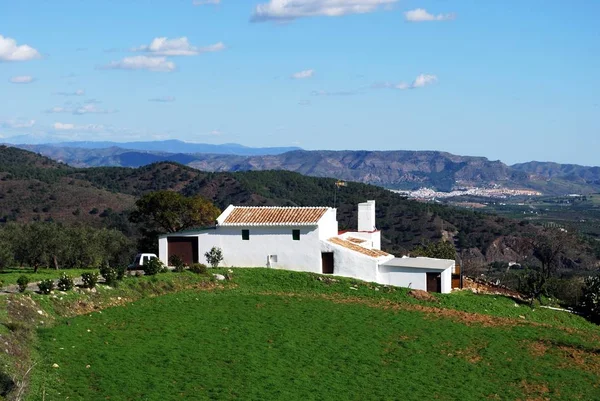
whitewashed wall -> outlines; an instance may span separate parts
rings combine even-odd
[[[454,268],[453,266],[452,268],[444,269],[441,275],[441,292],[444,293],[451,293],[452,289],[452,272]]]
[[[379,282],[384,284],[427,291],[427,272],[437,273],[441,273],[441,293],[451,293],[452,275],[451,267],[443,270],[417,268],[381,265],[379,268]]]
[[[277,262],[271,257],[271,267],[292,270],[321,273],[321,258],[320,249],[319,230],[316,226],[286,227],[226,227],[222,226],[211,232],[199,233],[199,255],[202,263],[206,263],[203,255],[210,250],[213,246],[222,248],[224,259],[220,265],[226,267],[268,267],[269,256],[276,255]],[[292,229],[300,229],[300,241],[294,241],[292,235]],[[242,240],[242,229],[249,229],[250,233],[249,240]]]
[[[321,252],[333,252],[334,256],[334,275],[349,277],[372,282],[377,281],[377,272],[378,260],[331,243],[323,241],[321,247]]]
[[[319,239],[324,240],[337,236],[338,234],[337,209],[333,209],[326,210],[326,212],[319,221]]]

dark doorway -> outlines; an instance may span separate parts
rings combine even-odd
[[[322,273],[325,274],[333,274],[334,272],[334,256],[333,252],[323,252],[322,255]]]
[[[434,292],[441,293],[441,273],[426,273],[427,275],[427,291],[430,292]]]
[[[178,256],[182,259],[185,264],[190,265],[198,262],[198,237],[168,237],[168,258],[174,255]]]

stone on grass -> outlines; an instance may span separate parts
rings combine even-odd
[[[227,278],[223,275],[219,274],[213,274],[214,278],[219,281],[222,281],[226,279]]]

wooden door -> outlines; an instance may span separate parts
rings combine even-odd
[[[435,292],[440,293],[441,291],[441,273],[426,273],[427,277],[427,291],[430,292]]]
[[[169,259],[172,255],[176,255],[182,258],[183,262],[188,265],[198,262],[198,237],[168,237],[168,257]]]
[[[322,273],[325,274],[333,274],[334,272],[334,256],[333,252],[323,252],[322,255]]]

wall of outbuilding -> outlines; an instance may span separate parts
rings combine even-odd
[[[379,265],[379,282],[384,284],[427,291],[427,273],[441,273],[441,293],[450,293],[451,291],[452,275],[451,268],[443,269],[429,269],[405,267],[383,265]]]
[[[333,252],[334,256],[334,275],[355,278],[366,281],[377,281],[377,269],[378,263],[377,259],[372,258],[354,251],[323,241],[321,245],[321,252]]]

